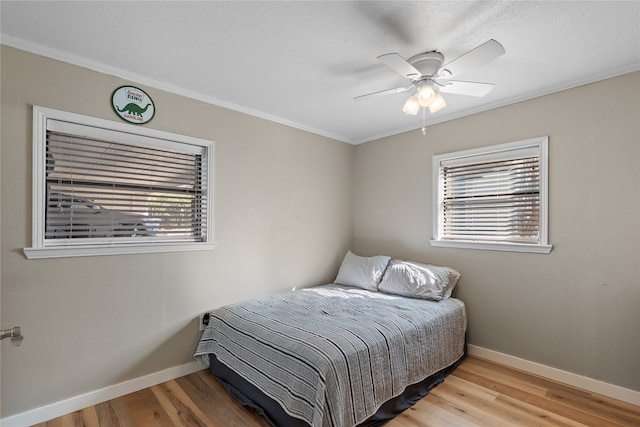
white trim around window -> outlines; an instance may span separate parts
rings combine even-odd
[[[433,156],[433,231],[432,246],[440,247],[539,253],[549,253],[553,247],[548,243],[548,136]]]
[[[213,231],[214,143],[210,141],[42,107],[33,106],[32,247],[23,249],[28,259],[146,253],[211,250],[215,247]]]

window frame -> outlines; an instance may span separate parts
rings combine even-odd
[[[436,155],[432,156],[433,190],[433,236],[430,242],[432,246],[437,247],[519,252],[542,253],[549,253],[553,247],[548,242],[548,137],[544,136],[502,144]],[[441,171],[443,164],[454,162],[458,164],[471,164],[479,161],[502,160],[508,158],[514,158],[513,153],[522,153],[521,157],[526,157],[525,153],[533,150],[537,151],[539,157],[540,207],[539,243],[531,243],[445,239],[441,239],[440,232],[443,217],[442,210],[443,205],[440,192],[441,180],[442,176]]]
[[[54,258],[88,256],[211,250],[215,247],[213,230],[214,196],[214,142],[206,140],[97,118],[33,105],[32,202],[32,247],[22,249],[28,259]],[[116,132],[126,140],[138,145],[142,141],[149,146],[160,148],[178,144],[185,147],[194,146],[204,148],[205,152],[207,170],[202,172],[207,214],[203,224],[206,228],[202,241],[165,241],[157,240],[135,241],[136,238],[105,242],[90,238],[83,242],[76,242],[66,245],[45,240],[46,186],[46,167],[47,123],[49,119],[63,122],[96,128],[98,132]]]

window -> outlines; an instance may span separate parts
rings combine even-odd
[[[434,237],[431,242],[433,246],[457,247],[475,249],[547,253],[552,249],[547,242],[547,153],[548,137],[543,137],[477,149],[433,156]]]
[[[28,258],[38,258],[199,250],[212,249],[213,142],[39,107],[34,107],[33,144],[33,207],[32,247],[24,250]]]

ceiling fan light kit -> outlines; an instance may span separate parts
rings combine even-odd
[[[417,54],[406,60],[396,52],[382,55],[377,58],[390,68],[409,80],[411,84],[407,87],[393,88],[355,97],[354,99],[358,100],[375,96],[393,94],[413,89],[416,91],[405,101],[402,110],[405,114],[416,115],[421,108],[428,109],[433,114],[446,106],[445,100],[440,92],[479,97],[484,96],[491,91],[494,85],[490,83],[458,81],[449,79],[488,63],[505,53],[504,47],[493,38],[477,47],[444,65],[444,54],[434,51]]]
[[[421,105],[420,105],[418,97],[414,95],[412,95],[406,100],[402,110],[404,113],[412,115],[416,115],[417,114],[419,110]]]
[[[420,106],[424,107],[428,107],[435,100],[436,96],[436,92],[432,84],[425,81],[421,85],[418,90],[418,98]]]
[[[411,95],[405,102],[402,111],[407,114],[412,115],[416,115],[419,111],[421,107],[428,108],[431,113],[435,113],[446,106],[446,103],[442,95],[438,92],[432,84],[426,81],[417,83],[420,85],[416,95]]]
[[[430,113],[434,113],[440,110],[445,107],[446,107],[446,103],[444,99],[440,93],[437,93],[435,98],[433,102],[428,106]]]

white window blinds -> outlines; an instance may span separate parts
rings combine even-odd
[[[433,156],[434,180],[434,236],[431,245],[480,249],[547,253],[552,249],[547,243],[547,136],[522,141]]]
[[[80,136],[48,130],[47,135],[46,160],[46,224],[45,239],[123,238],[148,239],[173,239],[201,241],[206,223],[207,201],[202,192],[203,153],[195,153],[159,148],[152,148]]]
[[[518,159],[469,164],[456,166],[447,166],[442,168],[442,239],[501,241],[536,243],[540,242],[540,203],[539,156]]]

